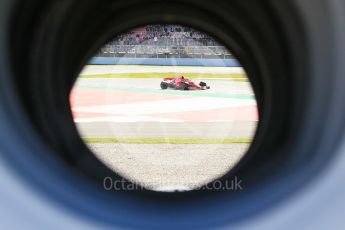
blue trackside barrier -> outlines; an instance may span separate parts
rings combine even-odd
[[[93,57],[89,63],[95,65],[112,65],[116,64],[129,65],[151,65],[174,66],[205,66],[226,67],[239,67],[241,66],[236,59],[205,59],[183,58],[126,58],[103,57]]]

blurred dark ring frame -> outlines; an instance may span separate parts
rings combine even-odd
[[[213,1],[206,2],[193,0],[185,1],[106,1],[101,3],[95,0],[77,1],[38,1],[30,2],[2,0],[1,5],[1,31],[8,36],[1,36],[1,78],[0,125],[6,136],[0,140],[3,152],[2,157],[8,167],[12,168],[21,179],[26,181],[41,195],[87,218],[114,226],[131,227],[153,226],[151,220],[158,220],[155,226],[171,225],[179,228],[198,225],[204,228],[211,224],[222,226],[240,222],[253,215],[261,213],[289,197],[318,176],[334,157],[344,131],[344,103],[336,103],[336,98],[345,98],[344,91],[334,86],[345,85],[342,76],[345,67],[338,64],[343,57],[343,34],[331,28],[342,28],[341,15],[345,13],[340,1],[317,1],[312,4],[308,1]],[[254,140],[245,158],[223,180],[235,174],[245,182],[246,189],[238,193],[204,191],[164,194],[147,191],[109,193],[101,189],[100,182],[106,176],[117,178],[116,174],[102,165],[87,148],[79,136],[73,121],[68,99],[69,93],[81,69],[93,54],[114,35],[139,26],[154,23],[171,23],[192,26],[208,33],[226,45],[242,64],[248,74],[257,97],[260,120]],[[118,214],[126,220],[121,222]],[[168,209],[170,214],[163,217]]]

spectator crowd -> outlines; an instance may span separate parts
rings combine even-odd
[[[138,45],[142,44],[151,45],[170,45],[183,46],[194,45],[213,46],[217,46],[219,45],[213,38],[206,34],[188,27],[181,26],[177,25],[147,25],[149,26],[142,27],[126,33],[124,33],[114,39],[111,43],[114,45]]]

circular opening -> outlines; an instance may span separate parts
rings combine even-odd
[[[227,174],[240,161],[247,151],[254,137],[258,121],[257,103],[251,84],[246,73],[232,53],[212,36],[190,27],[173,24],[152,24],[139,27],[118,35],[100,49],[83,69],[70,94],[71,110],[80,135],[95,156],[105,165],[123,178],[138,185],[132,188],[142,187],[157,191],[186,191],[196,189],[213,182],[209,189],[234,189],[233,186],[223,184],[216,180]],[[119,180],[107,186],[115,185],[118,190],[122,184]],[[126,190],[127,186],[120,188]]]

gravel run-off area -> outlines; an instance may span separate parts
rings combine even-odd
[[[249,144],[135,144],[113,143],[93,143],[88,145],[90,149],[95,152],[98,158],[107,166],[124,177],[141,185],[147,188],[155,190],[163,190],[166,188],[180,188],[188,190],[201,186],[223,175],[231,169],[242,157],[246,152]]]

